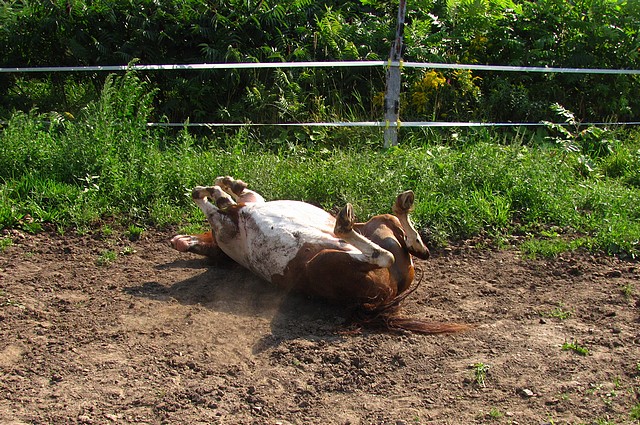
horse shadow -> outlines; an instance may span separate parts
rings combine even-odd
[[[246,317],[259,317],[270,321],[270,333],[258,340],[253,348],[254,353],[258,353],[292,339],[322,340],[329,341],[342,339],[348,324],[349,311],[345,308],[278,288],[260,278],[238,264],[225,262],[221,263],[199,259],[180,259],[156,266],[159,270],[180,269],[206,269],[203,273],[175,282],[168,286],[155,281],[149,281],[137,286],[128,287],[123,290],[130,295],[161,301],[171,302],[174,300],[184,305],[200,305],[211,310]]]

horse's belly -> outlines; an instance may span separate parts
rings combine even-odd
[[[295,201],[273,201],[265,203],[247,205],[240,210],[239,221],[240,232],[244,240],[242,258],[233,258],[238,262],[270,282],[275,275],[283,275],[286,268],[301,250],[310,247],[317,249],[327,248],[342,249],[349,249],[348,244],[334,236],[333,231],[335,220],[330,214],[323,210],[306,203]]]

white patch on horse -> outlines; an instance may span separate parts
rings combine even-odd
[[[241,232],[246,235],[247,262],[246,266],[266,279],[270,281],[273,275],[282,274],[289,263],[298,253],[304,243],[311,244],[321,247],[343,248],[348,251],[353,248],[333,235],[335,220],[330,214],[323,210],[303,202],[282,200],[264,203],[248,204],[240,210],[240,222]]]

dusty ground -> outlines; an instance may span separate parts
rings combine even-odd
[[[418,265],[425,273],[421,288],[406,302],[406,311],[414,316],[473,323],[478,328],[462,334],[443,336],[398,335],[367,331],[347,333],[343,312],[328,305],[274,290],[241,268],[213,266],[197,256],[176,253],[168,247],[169,234],[148,233],[135,243],[110,237],[42,235],[19,237],[0,256],[0,424],[46,423],[321,424],[462,424],[474,423],[551,424],[572,423],[614,424],[635,423],[630,414],[640,399],[640,265],[606,257],[572,253],[553,260],[526,260],[512,250],[454,248]],[[561,347],[566,341],[588,349],[588,356]],[[479,378],[480,364],[488,368],[483,384]],[[116,260],[105,263],[107,251],[118,253]]]

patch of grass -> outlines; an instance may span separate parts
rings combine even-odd
[[[107,266],[116,260],[118,255],[116,251],[110,250],[106,250],[101,253],[99,257],[97,258],[96,263],[99,266]]]
[[[134,241],[139,240],[144,232],[144,228],[140,227],[137,226],[132,224],[133,225],[130,225],[126,233],[127,236],[130,241]]]
[[[632,408],[629,414],[630,418],[636,421],[640,421],[640,403],[638,403]]]
[[[497,421],[501,420],[504,415],[505,414],[498,409],[494,407],[494,408],[491,409],[488,415],[489,419],[493,421]]]
[[[0,253],[5,251],[7,248],[13,244],[13,240],[9,237],[4,237],[0,238]]]
[[[107,238],[113,235],[114,232],[112,227],[108,225],[103,225],[100,230],[103,237]]]
[[[544,317],[555,318],[561,320],[566,320],[572,316],[573,312],[564,308],[564,306],[561,302],[559,305],[552,310],[548,312],[541,312],[540,315]]]
[[[128,247],[124,247],[120,252],[121,255],[125,255],[125,256],[134,254],[137,252],[134,248],[127,246]]]
[[[527,258],[535,259],[540,257],[545,258],[553,258],[562,253],[576,250],[582,247],[587,247],[593,242],[588,238],[579,238],[574,240],[568,241],[558,237],[553,239],[533,238],[529,238],[520,245],[520,248]]]
[[[210,228],[200,223],[192,223],[187,225],[179,227],[178,232],[180,234],[186,234],[191,235],[198,234],[206,232],[210,230]]]
[[[618,375],[614,378],[613,382],[615,390],[616,389],[620,389],[622,385],[622,383],[621,379],[619,375]]]
[[[572,351],[582,356],[587,356],[590,354],[588,349],[587,348],[582,346],[576,341],[571,341],[573,342],[564,342],[561,348],[563,352],[564,351]]]
[[[0,133],[0,228],[17,227],[36,233],[51,223],[57,228],[87,231],[116,218],[118,225],[128,229],[127,236],[136,239],[148,226],[202,225],[204,219],[187,194],[193,186],[211,184],[217,175],[231,175],[244,180],[268,199],[293,199],[311,202],[332,211],[351,201],[359,221],[388,211],[397,193],[410,188],[417,194],[413,218],[420,229],[428,229],[432,243],[440,246],[484,234],[497,241],[509,240],[510,235],[526,236],[521,248],[528,257],[549,257],[580,248],[628,257],[640,255],[640,182],[640,140],[635,132],[617,134],[614,142],[589,160],[590,173],[581,172],[580,164],[567,159],[562,145],[539,142],[535,137],[524,145],[522,136],[510,141],[502,132],[460,130],[454,143],[442,132],[405,129],[401,146],[382,151],[382,134],[371,129],[325,132],[323,139],[307,145],[293,140],[261,139],[250,128],[198,137],[187,130],[168,134],[166,129],[150,128],[145,125],[151,111],[153,90],[133,74],[109,78],[99,99],[88,105],[75,119],[43,125],[50,117],[36,113],[15,113]],[[588,145],[598,146],[597,134],[593,133]],[[567,232],[544,232],[549,228],[567,229]]]
[[[621,290],[622,294],[626,300],[630,300],[633,296],[635,292],[635,287],[632,283],[628,283],[626,284],[621,286]]]
[[[485,387],[486,385],[486,380],[487,376],[490,366],[481,362],[477,362],[471,366],[473,374],[474,381],[478,386]]]

